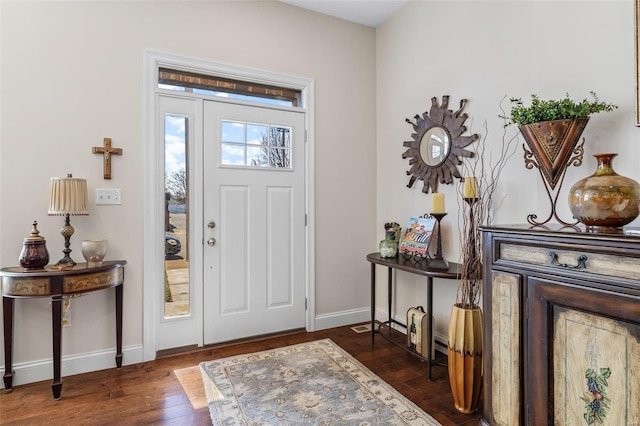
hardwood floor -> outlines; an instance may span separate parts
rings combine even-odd
[[[481,415],[462,415],[455,410],[449,386],[447,368],[442,366],[433,366],[433,381],[428,381],[426,364],[378,336],[372,346],[370,333],[356,333],[348,326],[309,333],[300,332],[239,343],[209,347],[188,353],[166,357],[154,361],[73,376],[63,377],[62,399],[58,401],[53,400],[49,381],[17,386],[10,394],[0,389],[0,424],[12,425],[110,425],[117,424],[206,425],[211,423],[207,406],[197,405],[194,409],[187,393],[189,384],[182,385],[185,381],[183,375],[174,371],[195,366],[204,361],[304,342],[317,339],[330,338],[384,380],[444,425],[477,425]],[[191,385],[196,388],[201,385],[192,375]]]

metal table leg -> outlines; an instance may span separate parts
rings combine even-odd
[[[429,380],[432,380],[432,366],[434,362],[433,357],[433,347],[432,349],[433,341],[433,278],[428,276],[427,283],[427,291],[428,319],[428,325],[429,323],[427,339],[428,338],[427,346],[428,348],[429,370],[429,374],[428,376]]]
[[[375,298],[376,286],[376,273],[375,269],[376,265],[373,263],[371,263],[371,284],[370,282],[371,288],[371,331],[372,345],[374,344],[375,338],[375,302],[376,296]]]

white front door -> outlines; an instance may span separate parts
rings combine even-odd
[[[203,278],[204,345],[213,343],[304,327],[306,323],[305,308],[305,118],[303,112],[212,101],[204,101],[204,212]]]

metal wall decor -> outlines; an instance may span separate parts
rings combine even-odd
[[[409,161],[410,170],[405,173],[411,176],[407,187],[411,188],[418,179],[423,181],[422,193],[437,192],[437,183],[452,184],[454,178],[463,179],[456,167],[461,164],[461,157],[474,157],[474,152],[463,149],[480,138],[478,134],[463,136],[467,129],[464,124],[469,115],[462,112],[466,104],[466,99],[461,99],[459,109],[454,112],[448,109],[449,96],[445,94],[442,98],[442,104],[439,105],[436,97],[431,98],[431,107],[429,111],[414,117],[414,122],[407,118],[405,121],[413,126],[414,133],[410,134],[413,140],[404,142],[403,146],[409,148],[401,155],[404,159],[411,157]]]

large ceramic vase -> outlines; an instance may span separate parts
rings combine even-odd
[[[639,215],[640,186],[636,180],[617,174],[612,167],[612,160],[618,154],[606,153],[593,155],[597,160],[597,168],[594,174],[578,181],[572,187],[569,193],[569,207],[575,218],[582,223],[588,226],[611,228],[619,228],[633,221]]]
[[[455,303],[451,312],[449,327],[448,354],[448,364],[449,378],[453,396],[455,408],[461,413],[470,414],[477,411],[482,389],[482,344],[483,336],[482,331],[483,317],[481,309],[477,307],[466,309]]]

